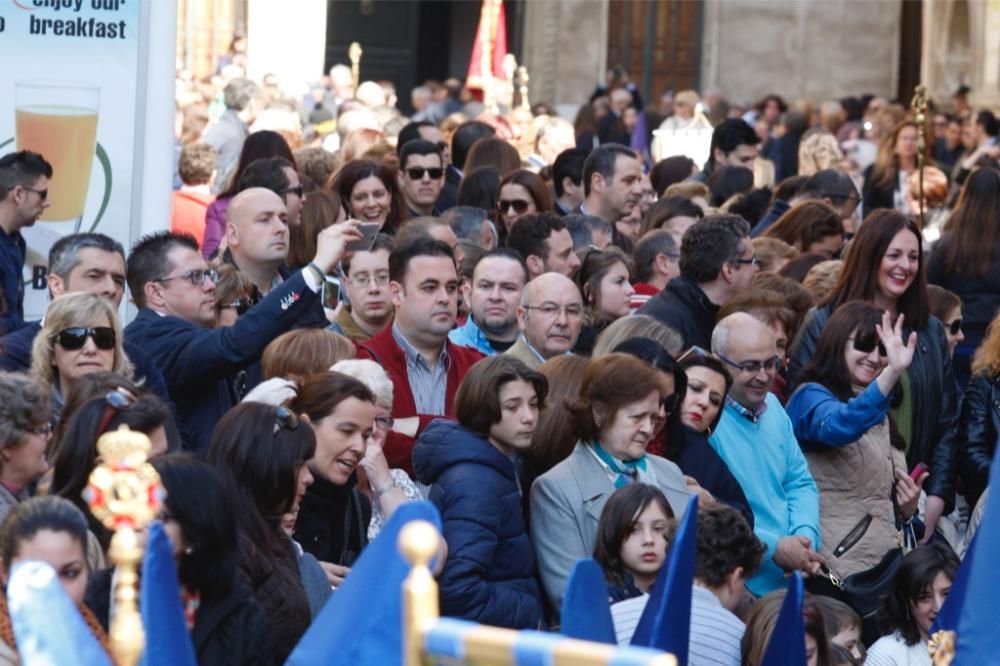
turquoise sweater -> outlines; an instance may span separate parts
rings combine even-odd
[[[812,540],[814,549],[818,551],[820,546],[818,490],[793,432],[792,424],[778,400],[773,394],[767,394],[767,409],[756,424],[727,404],[718,426],[709,442],[720,455],[744,491],[754,515],[754,532],[767,548],[760,570],[748,583],[749,590],[759,597],[785,586],[784,571],[772,561],[777,541],[787,536],[806,536]]]

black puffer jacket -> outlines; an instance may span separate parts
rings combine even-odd
[[[966,389],[960,423],[961,443],[958,464],[958,470],[965,488],[965,494],[970,506],[974,507],[988,484],[990,468],[993,458],[1000,426],[1000,377],[989,377],[978,374],[972,377]]]
[[[710,348],[712,332],[719,307],[712,302],[694,279],[683,274],[673,279],[658,295],[651,297],[636,313],[644,315],[648,315],[668,325],[683,336],[685,349],[695,345],[706,349]]]
[[[917,348],[908,373],[912,395],[912,437],[907,454],[907,463],[910,468],[922,461],[929,466],[930,475],[923,487],[927,494],[940,497],[946,502],[945,515],[954,509],[956,468],[958,448],[959,398],[953,374],[944,326],[936,318],[930,317],[926,326],[918,330]],[[812,357],[821,334],[833,313],[829,305],[810,310],[791,348],[789,367],[789,380],[793,390],[797,387],[798,377],[804,367]],[[909,336],[908,328],[903,335]]]

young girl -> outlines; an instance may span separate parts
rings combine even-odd
[[[642,483],[633,483],[616,490],[606,503],[599,522],[594,552],[594,557],[604,570],[608,586],[609,604],[648,594],[664,562],[674,523],[675,515],[662,491],[654,486]]]
[[[812,597],[815,606],[822,618],[832,649],[837,646],[848,656],[848,663],[857,664],[863,663],[865,655],[865,647],[861,640],[862,622],[858,614],[847,604],[831,597],[818,595]]]

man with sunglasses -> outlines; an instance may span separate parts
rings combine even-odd
[[[819,554],[819,496],[817,487],[794,434],[792,423],[778,400],[769,390],[781,362],[770,329],[750,314],[736,313],[721,319],[712,334],[712,352],[729,368],[733,381],[720,421],[709,441],[725,462],[745,493],[754,514],[754,532],[767,547],[760,571],[746,583],[751,592],[759,597],[784,586],[785,571],[801,570],[811,575],[817,573],[824,559]]]
[[[53,174],[52,166],[39,154],[28,151],[21,151],[0,156],[0,287],[2,299],[0,303],[0,326],[4,332],[11,332],[25,326],[23,306],[24,291],[22,274],[26,257],[26,243],[20,232],[23,228],[32,226],[50,205],[48,198],[48,186]]]
[[[162,372],[181,418],[188,430],[191,449],[200,454],[206,452],[213,427],[227,410],[237,402],[231,380],[234,375],[256,363],[267,344],[308,316],[318,299],[323,276],[332,272],[344,254],[347,242],[362,239],[354,222],[330,226],[318,234],[316,256],[305,269],[277,286],[257,305],[251,308],[230,327],[210,328],[215,322],[214,272],[209,269],[193,238],[164,231],[145,236],[134,246],[127,264],[127,280],[132,298],[140,310],[135,320],[125,328],[125,339],[148,352]]]
[[[400,167],[398,175],[399,186],[410,212],[410,217],[433,216],[440,214],[434,205],[445,183],[444,174],[444,161],[440,151],[434,143],[421,139],[408,141],[400,150]]]

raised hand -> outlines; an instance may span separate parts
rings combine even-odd
[[[904,315],[900,313],[893,326],[889,312],[883,312],[882,323],[876,325],[876,332],[885,348],[889,367],[899,375],[906,371],[912,362],[916,346],[917,336],[916,332],[911,332],[907,340],[903,340],[903,327]]]

